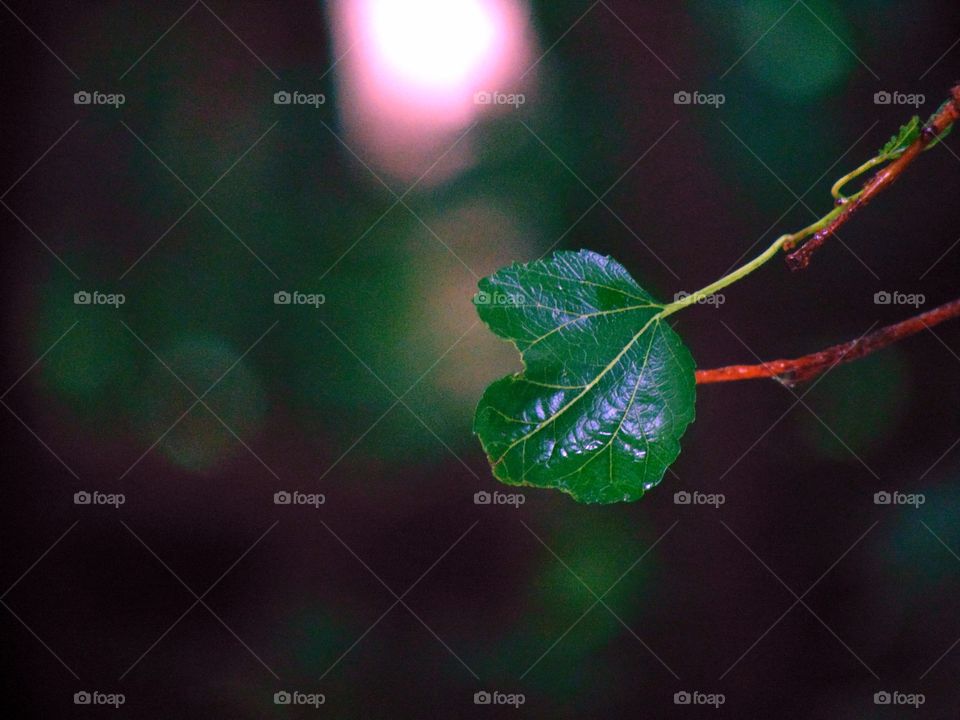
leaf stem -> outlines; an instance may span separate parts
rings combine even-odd
[[[745,277],[774,257],[781,248],[790,246],[828,226],[842,212],[843,208],[839,206],[834,208],[824,216],[810,225],[794,233],[782,235],[775,240],[765,251],[744,265],[725,276],[695,292],[664,306],[658,316],[662,319],[688,306],[701,301]]]
[[[846,203],[849,199],[842,196],[841,191],[844,186],[861,175],[865,172],[882,163],[890,159],[890,155],[877,155],[864,163],[854,170],[837,180],[831,188],[831,195],[837,200]]]
[[[960,298],[926,312],[895,324],[887,326],[853,341],[832,346],[821,351],[793,359],[769,361],[755,365],[735,365],[713,369],[696,371],[696,383],[701,384],[764,378],[774,378],[789,386],[808,381],[840,364],[861,358],[904,338],[908,337],[952,318],[960,317]]]

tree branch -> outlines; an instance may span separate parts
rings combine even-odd
[[[764,378],[774,378],[789,386],[808,381],[840,364],[861,358],[900,340],[952,318],[960,317],[960,298],[926,312],[895,324],[887,326],[856,340],[832,346],[821,351],[794,359],[781,359],[755,365],[736,365],[713,369],[696,371],[696,383],[701,384]]]
[[[871,177],[857,197],[851,199],[829,225],[816,233],[811,239],[787,256],[787,264],[793,271],[808,267],[812,255],[857,211],[866,205],[883,190],[891,185],[916,158],[925,149],[960,117],[960,84],[952,88],[951,93],[952,97],[930,120],[920,133],[919,137],[895,160],[880,170]]]

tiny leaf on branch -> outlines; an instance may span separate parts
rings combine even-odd
[[[893,159],[900,156],[919,136],[921,127],[919,116],[914,115],[908,122],[901,126],[897,134],[891,137],[885,145],[878,151],[877,156],[883,159]]]
[[[897,134],[891,137],[888,141],[877,153],[877,158],[881,160],[889,160],[896,159],[906,151],[912,143],[919,139],[922,129],[930,126],[953,100],[947,100],[938,109],[925,123],[921,124],[920,117],[916,115],[912,116],[910,120],[901,127]],[[953,125],[949,125],[941,132],[933,137],[923,149],[930,150],[950,134]]]
[[[694,417],[695,364],[688,350],[663,317],[664,305],[658,303],[614,260],[586,250],[578,252],[557,252],[549,259],[511,266],[481,280],[475,302],[480,316],[495,334],[516,344],[525,364],[524,372],[500,379],[487,389],[477,408],[474,426],[497,478],[506,484],[556,488],[587,504],[637,500],[659,481],[680,452],[679,440]]]

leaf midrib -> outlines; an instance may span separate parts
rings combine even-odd
[[[492,467],[497,467],[518,444],[527,440],[554,422],[564,413],[592,390],[608,372],[613,369],[636,342],[647,330],[653,322],[658,322],[663,314],[662,310],[650,318],[622,349],[594,379],[586,385],[580,393],[549,418],[530,432],[514,441],[508,446],[497,460],[493,462]],[[621,313],[627,308],[620,308]]]

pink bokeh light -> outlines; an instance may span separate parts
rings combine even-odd
[[[448,148],[471,122],[503,109],[474,101],[477,93],[488,92],[530,93],[531,76],[520,79],[534,59],[528,9],[522,0],[341,0],[332,5],[339,96],[338,102],[342,123],[350,141],[373,166],[403,180],[415,180]],[[423,179],[429,185],[447,179],[473,162],[471,143],[463,142]]]

